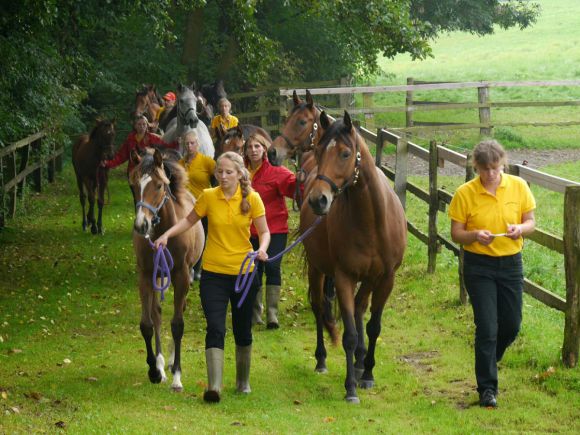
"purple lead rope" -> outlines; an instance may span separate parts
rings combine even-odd
[[[154,258],[154,266],[152,278],[153,289],[161,293],[161,301],[164,301],[164,293],[171,283],[171,277],[170,273],[174,265],[173,259],[167,247],[159,246],[156,251]],[[147,239],[150,245],[155,250],[155,244],[148,238]],[[156,283],[159,278],[161,284],[159,287]]]
[[[237,307],[240,308],[244,301],[249,291],[255,275],[257,271],[257,267],[254,267],[253,271],[249,273],[256,260],[257,255],[257,251],[252,251],[247,254],[240,267],[240,270],[235,283],[235,292],[238,293],[243,292]],[[323,216],[318,216],[314,223],[288,247],[281,252],[274,256],[264,261],[267,262],[271,262],[276,260],[292,249],[306,238],[316,227],[320,222]]]

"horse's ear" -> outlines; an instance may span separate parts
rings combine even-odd
[[[236,127],[238,136],[242,137],[243,139],[243,131],[242,127],[238,124]]]
[[[194,91],[198,91],[198,87],[197,86],[196,81],[193,81],[190,86],[192,87],[190,88]]]
[[[312,96],[309,90],[306,90],[306,99],[307,105],[309,109],[313,109],[312,108],[314,104]]]
[[[130,160],[132,164],[136,166],[137,165],[140,163],[141,159],[141,157],[136,149],[133,149],[130,154]]]
[[[162,154],[159,150],[156,147],[153,155],[154,161],[156,167],[162,167],[163,163],[163,158]]]
[[[330,127],[331,123],[330,119],[328,117],[327,113],[324,111],[322,111],[320,115],[320,123],[323,130],[327,130]]]
[[[185,87],[182,83],[178,83],[176,87],[178,93],[182,93],[183,92]]]
[[[295,106],[299,105],[301,103],[301,99],[298,96],[296,90],[294,90],[293,93],[293,101]]]
[[[350,133],[353,127],[353,126],[351,118],[348,112],[345,109],[343,118],[345,129],[347,129]]]

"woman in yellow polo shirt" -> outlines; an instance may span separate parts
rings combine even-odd
[[[208,230],[207,243],[203,256],[203,268],[200,283],[200,295],[206,321],[205,351],[208,377],[208,388],[204,394],[204,400],[210,402],[219,402],[223,374],[225,327],[228,302],[231,302],[233,332],[236,345],[236,387],[239,392],[246,393],[251,392],[249,380],[252,340],[252,309],[258,288],[258,280],[254,279],[247,298],[240,308],[236,307],[242,295],[234,292],[236,278],[242,263],[247,253],[252,251],[250,240],[250,226],[252,222],[258,231],[260,244],[257,253],[257,259],[263,261],[268,258],[267,251],[270,240],[270,235],[266,221],[264,205],[259,195],[252,189],[249,174],[240,155],[233,152],[227,152],[218,157],[215,174],[220,186],[204,190],[190,214],[178,222],[155,241],[155,247],[166,246],[168,239],[188,229],[204,216],[208,216]]]
[[[526,182],[519,177],[503,173],[503,169],[507,162],[506,152],[496,140],[486,140],[479,143],[473,151],[473,165],[479,176],[459,187],[450,203],[451,233],[452,239],[464,246],[464,281],[474,311],[475,335],[475,369],[480,407],[497,407],[498,378],[497,365],[507,348],[516,338],[520,328],[522,315],[523,273],[521,251],[523,247],[523,237],[532,233],[535,228],[534,210],[536,206],[535,200]]]
[[[216,162],[211,157],[204,155],[199,152],[199,144],[198,137],[195,131],[189,131],[182,136],[181,141],[182,148],[185,149],[185,153],[184,158],[180,160],[180,164],[185,168],[188,178],[188,189],[196,199],[200,196],[204,189],[210,188],[212,184],[212,180],[216,165]],[[194,280],[199,280],[201,276],[201,258],[194,267]],[[206,235],[208,227],[207,217],[202,217],[202,224]]]
[[[231,108],[231,102],[226,98],[221,98],[217,101],[219,114],[214,117],[211,122],[211,127],[210,132],[212,139],[218,138],[218,129],[221,129],[222,132],[225,132],[230,129],[238,126],[239,122],[238,118],[230,114]]]

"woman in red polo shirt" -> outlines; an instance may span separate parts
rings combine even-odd
[[[268,251],[268,256],[273,257],[285,249],[288,235],[288,213],[285,198],[293,198],[296,185],[296,177],[291,171],[284,167],[271,165],[267,158],[267,151],[271,144],[269,140],[258,133],[254,133],[246,141],[244,145],[244,153],[246,166],[250,173],[253,188],[261,197],[266,209],[266,219],[271,235],[271,240]],[[268,329],[279,329],[279,322],[277,317],[281,286],[281,258],[275,261],[266,263],[261,262],[258,266],[258,280],[260,286],[254,307],[253,323],[263,324],[261,317],[263,311],[262,298],[262,277],[265,270],[266,276],[266,320]],[[255,250],[259,246],[258,233],[253,226],[251,232],[251,241]]]

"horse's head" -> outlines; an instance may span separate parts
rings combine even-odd
[[[189,87],[179,84],[177,87],[177,101],[176,105],[177,109],[177,117],[178,125],[186,126],[191,129],[195,129],[199,121],[197,114],[197,98],[193,90]]]
[[[280,135],[273,142],[268,152],[268,158],[274,164],[279,165],[287,158],[293,158],[298,154],[311,150],[317,142],[321,135],[320,126],[318,122],[320,114],[320,110],[315,106],[310,92],[306,90],[306,101],[302,101],[294,90],[293,97],[294,105],[290,112]]]
[[[139,116],[145,115],[150,122],[154,119],[150,119],[150,110],[151,102],[148,94],[148,90],[145,88],[141,89],[136,91],[135,98],[135,102],[133,110],[131,113],[131,119],[134,119]]]
[[[219,144],[218,149],[220,150],[220,154],[225,152],[232,151],[241,155],[243,154],[243,147],[245,139],[243,129],[240,125],[232,128],[221,132],[221,137],[218,133],[219,140]]]
[[[346,111],[342,120],[338,120],[332,124],[324,110],[320,117],[321,126],[325,131],[315,149],[315,154],[318,166],[317,175],[312,182],[308,197],[309,204],[316,215],[324,215],[328,213],[335,197],[341,194],[347,187],[355,185],[358,181],[361,162],[361,150],[360,137],[353,126],[350,116]]]
[[[113,155],[114,143],[116,133],[115,124],[116,120],[114,118],[110,120],[104,120],[97,117],[95,126],[90,134],[90,142],[97,144],[99,150],[102,158],[106,159]]]
[[[169,178],[168,169],[163,162],[163,157],[161,153],[158,149],[148,149],[146,153],[142,156],[135,151],[132,152],[130,157],[132,161],[136,165],[132,171],[129,179],[132,187],[135,193],[136,203],[136,216],[134,222],[134,230],[141,235],[151,235],[153,228],[160,220],[159,214],[161,210],[170,197]]]
[[[194,82],[192,85],[192,88],[197,99],[196,111],[198,118],[203,120],[207,123],[211,123],[214,113],[212,106],[207,99],[200,90],[199,90]]]
[[[201,88],[201,92],[210,105],[216,109],[218,101],[222,98],[227,98],[227,94],[225,90],[223,80],[218,80],[211,84],[204,84]]]

